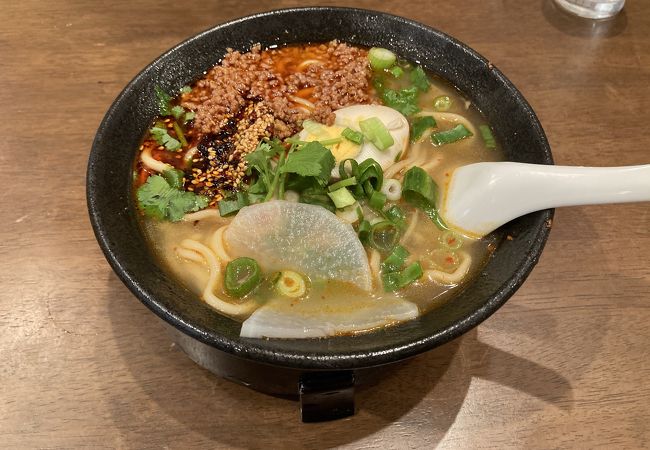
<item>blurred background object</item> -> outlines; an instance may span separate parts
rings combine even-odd
[[[594,19],[607,19],[615,16],[621,11],[625,3],[625,0],[554,0],[558,5],[568,11],[574,14],[585,18]]]

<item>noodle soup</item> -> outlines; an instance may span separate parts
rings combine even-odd
[[[454,168],[474,162],[501,160],[502,154],[481,114],[453,87],[384,49],[366,49],[333,42],[266,50],[255,47],[248,53],[230,52],[219,65],[175,98],[161,91],[157,93],[162,112],[145,138],[136,161],[134,182],[146,237],[166,268],[202,300],[221,313],[243,322],[241,336],[276,338],[322,337],[363,332],[415,318],[454,296],[483,266],[494,246],[493,238],[474,239],[447,228],[437,213],[438,189],[445,186]]]

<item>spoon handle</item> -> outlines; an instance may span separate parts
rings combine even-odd
[[[462,229],[482,235],[517,217],[536,211],[556,207],[644,201],[650,201],[650,165],[614,167],[587,167],[543,165],[507,162],[492,163],[477,163],[455,169],[443,203],[443,216]]]
[[[539,165],[515,163],[508,163],[502,169],[504,174],[520,174],[504,184],[503,188],[516,189],[521,197],[531,199],[535,204],[531,211],[555,207],[611,203],[620,203],[642,201],[650,201],[650,165],[646,165],[615,167],[584,167]]]

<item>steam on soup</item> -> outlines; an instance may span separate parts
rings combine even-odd
[[[319,337],[362,332],[412,319],[451,298],[478,271],[494,247],[489,238],[477,240],[448,229],[437,213],[438,186],[444,186],[453,168],[473,162],[500,159],[501,154],[483,117],[453,87],[384,49],[366,49],[336,42],[261,50],[258,45],[245,53],[229,51],[220,63],[190,87],[184,87],[176,98],[156,88],[160,115],[146,135],[137,158],[134,176],[135,193],[145,232],[159,258],[178,279],[216,311],[243,322],[240,334],[247,337],[288,338]]]

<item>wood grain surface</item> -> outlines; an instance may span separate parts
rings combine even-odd
[[[377,385],[360,391],[356,417],[322,424],[301,424],[296,402],[267,396],[218,378],[194,364],[172,344],[161,322],[134,298],[112,272],[96,244],[87,216],[84,190],[86,162],[96,128],[112,100],[139,70],[170,46],[217,23],[253,12],[317,2],[224,0],[220,1],[28,1],[0,3],[0,123],[4,124],[0,139],[0,448],[432,448],[641,448],[650,446],[650,206],[644,204],[559,209],[545,253],[528,281],[499,312],[464,337],[401,365]],[[606,166],[650,163],[650,2],[631,0],[617,20],[604,23],[580,22],[559,14],[547,0],[470,0],[454,2],[361,0],[354,2],[322,1],[318,4],[338,4],[384,10],[415,19],[451,34],[486,56],[516,84],[539,115],[559,164]]]

